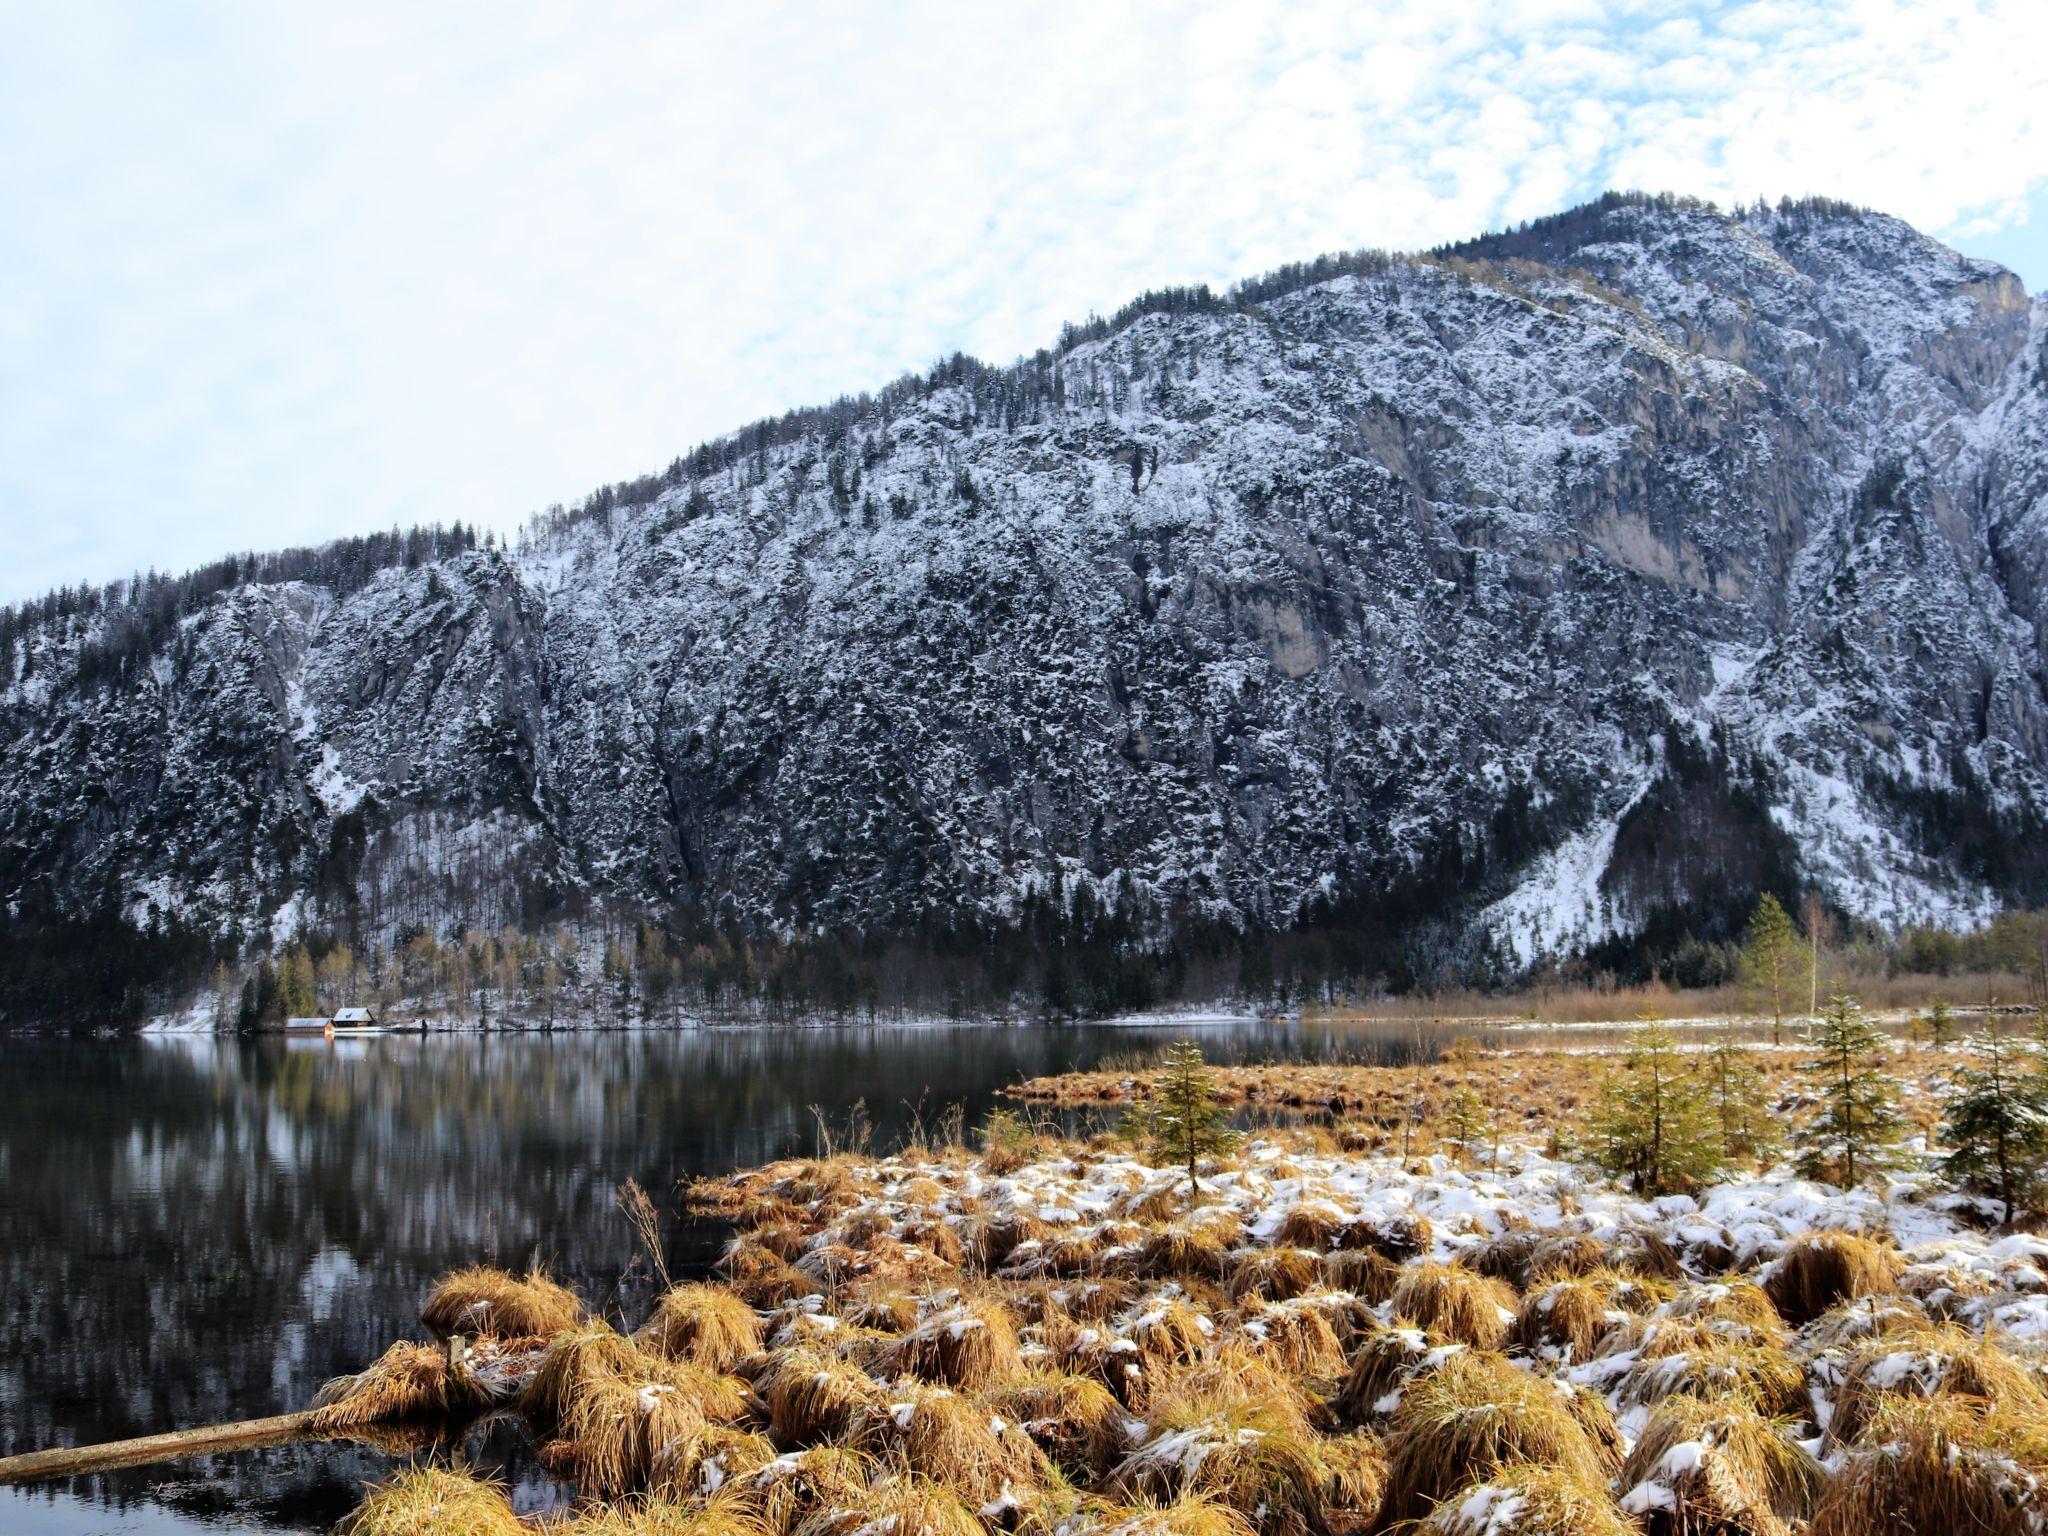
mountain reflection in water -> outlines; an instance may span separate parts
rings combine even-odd
[[[434,1277],[459,1263],[542,1264],[592,1302],[640,1319],[650,1291],[613,1193],[630,1176],[672,1209],[677,1181],[816,1148],[814,1106],[838,1127],[863,1100],[877,1146],[889,1148],[957,1102],[976,1121],[1006,1083],[1193,1036],[1216,1061],[1295,1057],[1406,1060],[1448,1034],[1407,1023],[1338,1030],[1288,1021],[1178,1019],[1134,1025],[894,1026],[309,1040],[183,1037],[0,1041],[0,1455],[285,1412],[305,1406],[323,1380],[364,1365],[396,1337],[417,1335],[417,1308]],[[77,1480],[58,1490],[0,1491],[0,1529],[16,1536],[323,1528],[349,1510],[392,1458],[362,1446],[284,1447]],[[472,1453],[511,1478],[523,1509],[560,1499],[516,1433],[497,1433]],[[675,1233],[671,1267],[708,1264],[725,1234],[698,1227]]]

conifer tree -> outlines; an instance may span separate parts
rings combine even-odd
[[[1155,1079],[1149,1098],[1138,1114],[1138,1127],[1158,1155],[1186,1168],[1192,1194],[1199,1194],[1197,1170],[1200,1157],[1223,1154],[1238,1140],[1235,1132],[1229,1129],[1200,1047],[1184,1039],[1167,1049],[1160,1075]]]
[[[2048,1083],[2044,1083],[2038,1049],[2003,1037],[1992,1022],[1969,1043],[1973,1064],[1953,1070],[1950,1095],[1944,1105],[1942,1137],[1950,1149],[1943,1161],[1944,1171],[1964,1187],[1998,1196],[2004,1208],[2004,1222],[2013,1222],[2023,1204],[2039,1204],[2048,1167]],[[2024,1057],[2034,1057],[2032,1072],[2025,1069]]]
[[[1935,1050],[1945,1050],[1955,1037],[1955,1027],[1951,1011],[1943,998],[1936,997],[1920,1020],[1927,1041]]]
[[[1885,1037],[1867,1018],[1854,998],[1836,993],[1813,1026],[1810,1039],[1815,1055],[1799,1064],[1799,1071],[1812,1080],[1822,1108],[1795,1136],[1796,1164],[1801,1176],[1825,1180],[1847,1188],[1895,1163],[1904,1126],[1892,1080],[1884,1071]]]
[[[1774,1160],[1783,1148],[1783,1131],[1771,1108],[1766,1078],[1754,1052],[1738,1043],[1731,1035],[1725,1035],[1707,1050],[1703,1067],[1706,1089],[1719,1129],[1723,1157],[1727,1163],[1762,1167]]]
[[[1712,1180],[1725,1166],[1719,1123],[1699,1075],[1689,1069],[1669,1028],[1651,1024],[1640,1031],[1623,1064],[1601,1079],[1587,1125],[1591,1156],[1607,1172],[1627,1178],[1634,1190],[1653,1194],[1690,1190]]]
[[[1780,1044],[1786,1003],[1795,981],[1797,938],[1790,918],[1775,896],[1766,892],[1760,899],[1748,925],[1739,963],[1743,979],[1763,996],[1772,1016],[1772,1044]]]
[[[1478,1092],[1468,1085],[1457,1087],[1449,1096],[1443,1113],[1442,1124],[1446,1137],[1455,1149],[1455,1154],[1461,1162],[1468,1160],[1477,1148],[1489,1138],[1494,1128],[1492,1115]]]

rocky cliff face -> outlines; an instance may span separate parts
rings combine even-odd
[[[346,590],[301,582],[231,587],[196,606],[130,681],[76,676],[104,614],[37,624],[21,641],[0,700],[0,892],[93,893],[281,931],[348,911],[370,928],[484,919],[579,888],[754,922],[898,929],[1012,912],[1029,893],[1085,887],[1157,924],[1429,919],[1437,941],[1527,962],[1801,878],[1875,921],[1969,920],[2041,889],[2048,772],[2048,315],[2004,269],[1958,256],[1890,218],[1819,205],[1728,215],[1662,200],[1615,199],[1444,253],[1253,285],[1227,301],[1174,295],[1005,371],[956,361],[925,380],[713,444],[640,492],[542,522],[521,545],[388,568]]]

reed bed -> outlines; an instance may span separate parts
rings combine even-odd
[[[1522,1134],[1485,1158],[1416,1150],[1396,1102],[1364,1100],[1342,1124],[1265,1127],[1202,1167],[1199,1191],[1108,1135],[1011,1148],[995,1162],[957,1145],[788,1161],[691,1186],[691,1208],[731,1223],[732,1237],[712,1274],[666,1288],[643,1317],[597,1319],[546,1277],[466,1269],[437,1284],[424,1314],[436,1334],[473,1339],[461,1371],[435,1345],[403,1344],[322,1394],[330,1431],[392,1433],[503,1401],[528,1427],[541,1462],[581,1495],[548,1536],[1249,1536],[1542,1536],[1860,1536],[1866,1532],[2048,1531],[2048,1239],[1985,1231],[1928,1175],[1837,1192],[1780,1175],[1664,1201],[1638,1199]],[[511,1536],[503,1491],[460,1474],[419,1472],[372,1491],[349,1536]],[[1572,1087],[1567,1068],[1481,1057],[1446,1068],[1452,1075],[1521,1074],[1492,1104]],[[1362,1080],[1262,1072],[1242,1102],[1351,1092]]]

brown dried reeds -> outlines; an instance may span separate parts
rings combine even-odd
[[[1461,1266],[1426,1262],[1411,1263],[1403,1270],[1389,1300],[1394,1312],[1428,1331],[1479,1349],[1492,1350],[1502,1343],[1514,1314],[1515,1294],[1505,1283]]]
[[[1822,1467],[1796,1438],[1791,1420],[1766,1416],[1745,1399],[1673,1397],[1656,1408],[1629,1453],[1616,1480],[1624,1509],[1637,1513],[1654,1536],[1680,1536],[1694,1532],[1724,1533],[1728,1536],[1785,1536],[1792,1523],[1808,1518],[1826,1480]]]
[[[1994,1343],[1950,1324],[1868,1342],[1851,1356],[1833,1398],[1833,1412],[1827,1427],[1830,1442],[1843,1445],[1858,1438],[1886,1400],[1895,1398],[1949,1396],[1968,1400],[1981,1410],[1995,1404],[2010,1413],[2048,1426],[2048,1391],[2036,1369]]]
[[[845,1439],[866,1412],[888,1401],[883,1387],[864,1371],[846,1361],[810,1351],[793,1349],[773,1354],[755,1385],[768,1409],[774,1432],[784,1444],[809,1447],[823,1441]]]
[[[360,1373],[333,1379],[324,1385],[316,1398],[314,1425],[319,1432],[330,1433],[445,1414],[450,1410],[447,1356],[435,1346],[399,1341]]]
[[[794,1528],[794,1536],[848,1536],[862,1530],[888,1536],[986,1536],[981,1520],[957,1496],[932,1479],[910,1471],[889,1474],[845,1502],[822,1504]]]
[[[1612,1456],[1589,1435],[1576,1405],[1551,1384],[1532,1377],[1498,1355],[1465,1351],[1445,1361],[1439,1370],[1409,1381],[1387,1434],[1389,1454],[1388,1485],[1375,1529],[1385,1531],[1426,1518],[1439,1501],[1456,1489],[1526,1463],[1541,1466],[1594,1489],[1603,1485],[1613,1465]]]
[[[1414,1528],[1417,1536],[1642,1536],[1638,1527],[1623,1516],[1599,1481],[1562,1469],[1530,1465],[1510,1466],[1489,1480],[1466,1485],[1453,1492]]]
[[[1228,1299],[1235,1303],[1251,1298],[1273,1301],[1290,1299],[1303,1294],[1320,1283],[1322,1271],[1318,1254],[1305,1248],[1282,1247],[1262,1250],[1241,1250],[1231,1256],[1226,1266],[1225,1288]]]
[[[1780,1316],[1795,1327],[1811,1322],[1845,1300],[1893,1293],[1897,1287],[1899,1260],[1896,1248],[1851,1232],[1821,1230],[1796,1238],[1768,1268],[1761,1285]]]
[[[404,1471],[371,1489],[363,1503],[337,1526],[338,1536],[528,1536],[527,1529],[514,1513],[502,1485],[457,1471],[423,1467]]]
[[[1841,1469],[1828,1482],[1813,1520],[1812,1536],[1865,1536],[1877,1532],[1914,1536],[2034,1536],[2041,1530],[2041,1491],[2048,1482],[2048,1434],[2039,1423],[2002,1413],[1981,1414],[1960,1397],[1893,1399],[1880,1406]]]
[[[549,1335],[578,1324],[585,1314],[581,1301],[571,1292],[535,1269],[522,1279],[498,1268],[472,1267],[452,1272],[438,1280],[421,1312],[421,1322],[439,1337],[455,1335],[492,1336]]]
[[[1104,1472],[1123,1448],[1124,1409],[1117,1399],[1098,1381],[1074,1372],[1030,1371],[994,1383],[983,1392],[983,1401],[1010,1421],[1020,1424],[1044,1453],[1070,1477],[1094,1478]]]
[[[761,1323],[755,1312],[729,1290],[707,1284],[683,1284],[665,1290],[652,1316],[633,1337],[638,1346],[662,1358],[686,1361],[716,1372],[728,1373],[761,1348]]]
[[[877,1369],[887,1375],[908,1374],[927,1381],[972,1388],[1022,1368],[1014,1322],[1008,1309],[992,1297],[973,1297],[924,1319],[915,1327],[890,1340],[877,1357]]]

